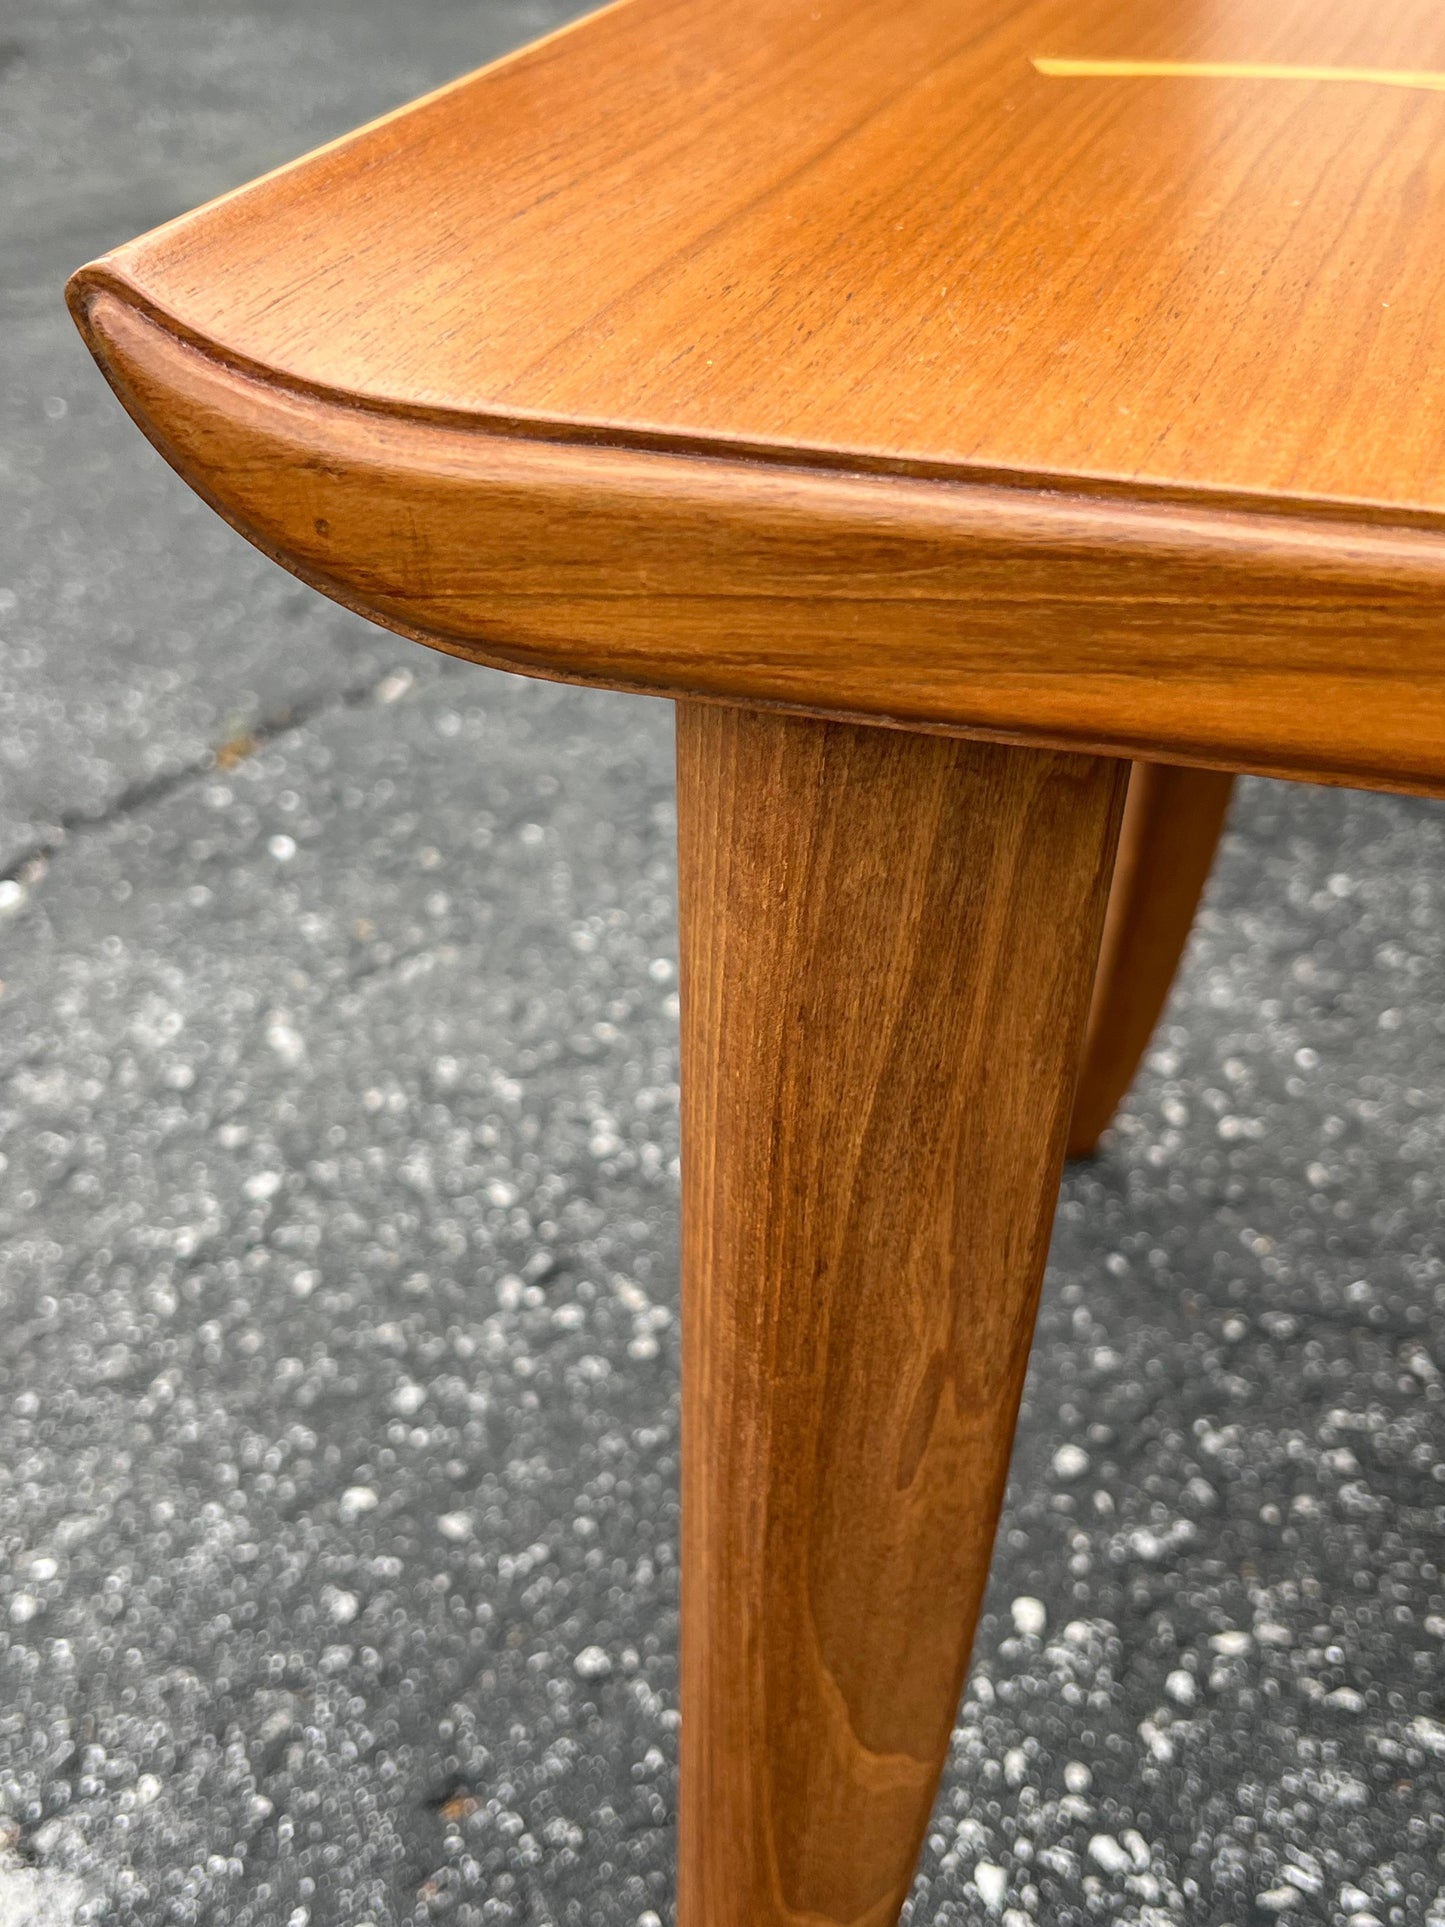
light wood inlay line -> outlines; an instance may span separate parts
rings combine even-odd
[[[1445,439],[1442,121],[1399,85],[1291,86],[1214,75],[1349,76],[1445,87],[1445,5],[1431,0],[917,0],[726,0],[691,0],[627,0],[95,262],[71,283],[75,315],[126,404],[182,475],[254,542],[330,595],[403,632],[497,667],[663,694],[1107,755],[1445,794]],[[1102,72],[1202,74],[1155,89]],[[1045,70],[1092,70],[1078,85],[1046,84]],[[1210,40],[1180,36],[1207,11]]]
[[[1038,57],[1031,62],[1038,73],[1050,77],[1095,78],[1178,78],[1267,79],[1312,82],[1353,82],[1445,92],[1445,72],[1386,70],[1238,62],[1155,61]]]

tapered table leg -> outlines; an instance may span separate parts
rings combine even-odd
[[[904,1899],[948,1743],[992,1545],[1043,1270],[1126,773],[1121,763],[706,706],[678,705],[684,1028],[684,1494],[680,1927],[886,1927]]]
[[[1132,771],[1092,1001],[1068,1147],[1069,1157],[1089,1155],[1133,1080],[1169,994],[1210,871],[1235,779],[1228,772],[1135,762]]]

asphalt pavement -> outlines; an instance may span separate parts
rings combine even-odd
[[[267,564],[191,497],[122,417],[63,315],[62,280],[83,258],[556,23],[552,5],[361,0],[11,0],[0,42],[0,1269],[0,1927],[397,1927],[401,1923],[656,1927],[671,1920],[677,1726],[677,1021],[671,716],[664,704],[529,683],[456,664],[363,625]],[[1146,1068],[1100,1158],[1067,1176],[986,1617],[908,1917],[913,1925],[1445,1927],[1445,1384],[1445,812],[1434,802],[1245,782],[1186,968]]]

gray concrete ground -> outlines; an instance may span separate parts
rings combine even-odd
[[[438,1920],[654,1927],[671,1916],[676,1709],[676,1049],[669,714],[658,704],[530,685],[452,664],[360,625],[266,565],[192,500],[120,417],[58,309],[64,271],[102,247],[550,24],[547,6],[370,0],[11,0],[0,57],[5,420],[0,539],[0,1922],[352,1927]],[[1102,1159],[1068,1177],[988,1609],[909,1917],[923,1923],[1445,1923],[1443,1655],[1445,815],[1433,804],[1247,783],[1194,949],[1156,1050]]]

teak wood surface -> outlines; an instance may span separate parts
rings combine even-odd
[[[1169,983],[1236,768],[1445,794],[1445,90],[1445,10],[1434,0],[627,0],[105,257],[72,280],[74,314],[125,406],[183,476],[262,549],[328,594],[396,630],[480,663],[678,697],[684,1053],[684,1583],[681,1927],[891,1927],[935,1789],[988,1564],[1070,1115],[1082,1149],[1128,1077]],[[1175,768],[1136,773],[1076,1108],[1074,1086],[1129,758]]]
[[[679,1921],[699,1927],[890,1927],[907,1890],[950,1736],[994,1536],[1047,1248],[1126,772],[1118,763],[684,703],[677,712],[684,1123],[683,1645]]]
[[[629,0],[115,252],[76,277],[75,312],[127,406],[187,478],[261,546],[311,581],[394,628],[486,662],[581,680],[1037,743],[1428,791],[1445,788],[1445,240],[1439,184],[1445,93],[1315,79],[1048,75],[1032,63],[1053,56],[1445,70],[1445,9],[1429,0],[843,0]]]
[[[1131,774],[1068,1141],[1068,1155],[1077,1158],[1091,1154],[1129,1087],[1163,1009],[1184,951],[1224,823],[1235,779],[1225,772],[1138,762]]]

